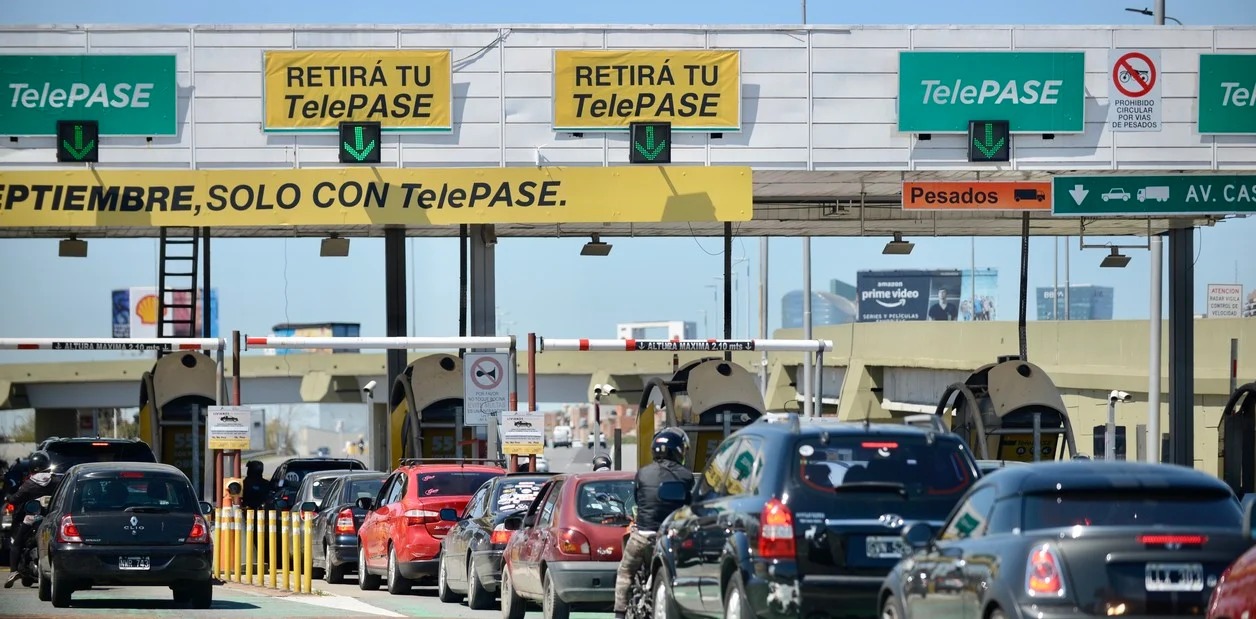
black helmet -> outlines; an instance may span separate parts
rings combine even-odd
[[[251,460],[246,463],[246,471],[249,473],[255,472],[260,473],[262,472],[264,467],[262,462],[258,460]]]
[[[652,443],[652,452],[655,461],[664,460],[671,460],[682,465],[689,446],[689,439],[687,433],[677,428],[672,427],[661,430],[655,434]]]
[[[592,471],[612,470],[613,464],[609,456],[605,455],[599,455],[592,459]]]
[[[50,460],[47,454],[41,451],[35,451],[28,459],[28,461],[31,473],[38,473],[47,471],[50,467]]]

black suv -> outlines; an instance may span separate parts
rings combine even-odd
[[[50,464],[50,471],[55,476],[64,475],[69,468],[78,464],[104,462],[132,462],[155,463],[156,459],[151,447],[142,440],[98,437],[64,438],[57,437],[46,439],[40,443],[40,449],[48,455]]]
[[[882,581],[908,550],[902,536],[905,526],[920,520],[939,527],[980,474],[970,450],[957,434],[906,425],[839,422],[831,418],[802,418],[792,413],[769,413],[723,441],[697,480],[691,504],[674,512],[662,526],[652,566],[655,571],[654,605],[665,604],[668,617],[703,616],[753,617],[876,616],[878,591]]]
[[[368,471],[367,467],[359,460],[348,458],[292,458],[282,463],[276,468],[271,477],[268,497],[265,508],[289,511],[298,506],[294,505],[301,483],[308,474],[318,471],[349,470],[358,471]],[[282,507],[277,505],[278,500],[285,502]]]

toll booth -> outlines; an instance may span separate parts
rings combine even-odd
[[[1239,387],[1230,395],[1219,422],[1218,456],[1219,460],[1218,470],[1222,479],[1241,497],[1256,490],[1256,381]]]
[[[200,496],[203,484],[202,473],[207,444],[206,419],[207,408],[217,404],[218,364],[208,356],[196,351],[179,350],[167,354],[156,361],[152,370],[142,376],[139,404],[140,438],[152,446],[158,461],[175,466],[186,473]]]
[[[462,359],[454,355],[441,353],[426,356],[411,362],[393,384],[389,400],[391,445],[396,446],[390,453],[391,467],[396,468],[403,458],[487,458],[487,437],[477,435],[477,427],[461,426],[459,420],[464,404],[464,379]]]
[[[665,418],[662,427],[679,427],[688,434],[691,444],[690,452],[686,456],[686,466],[695,471],[701,471],[710,457],[726,437],[758,419],[766,409],[757,376],[737,364],[717,358],[703,358],[680,366],[669,380],[652,379],[645,384],[639,409],[642,413],[638,415],[638,465],[650,461],[650,437],[654,432],[653,423],[655,410],[662,408]]]
[[[1069,458],[1078,455],[1073,429],[1059,390],[1047,374],[1040,367],[1014,356],[1003,356],[995,363],[980,367],[962,383],[956,383],[947,387],[935,412],[952,431],[966,440],[979,459],[1030,462],[1064,458],[1063,449],[1067,448]]]

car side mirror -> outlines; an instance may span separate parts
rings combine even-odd
[[[211,503],[204,501],[199,502],[199,507],[202,515],[209,515],[213,513],[214,509],[213,505]]]
[[[311,501],[306,501],[300,505],[300,512],[318,512],[318,507],[316,503]]]
[[[524,517],[521,513],[520,515],[515,515],[508,517],[502,521],[502,526],[509,531],[517,531],[523,528]]]
[[[522,520],[522,524],[521,528],[531,528],[536,524],[537,516],[536,512],[531,514],[525,515]]]
[[[459,520],[459,515],[456,509],[452,508],[442,508],[439,512],[439,517],[442,521],[455,522]]]
[[[372,510],[374,501],[371,497],[362,497],[356,500],[356,506],[361,509],[368,511]]]
[[[914,550],[918,550],[926,548],[931,544],[934,534],[932,527],[926,523],[922,522],[914,522],[904,528],[902,535],[904,541],[906,545]]]
[[[37,515],[41,513],[43,509],[42,504],[37,500],[30,500],[23,506],[23,510],[26,514],[33,515]]]
[[[1243,525],[1245,538],[1251,542],[1256,542],[1256,492],[1249,492],[1244,498],[1242,502],[1244,507]]]
[[[663,501],[678,503],[688,503],[690,499],[690,492],[688,487],[685,483],[678,481],[667,481],[660,484],[658,491],[658,498]]]

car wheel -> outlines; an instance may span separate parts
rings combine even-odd
[[[50,598],[53,606],[57,608],[64,608],[70,605],[72,594],[72,590],[64,579],[58,575],[54,563],[51,567],[49,578],[50,582]]]
[[[447,562],[443,556],[439,560],[437,589],[438,598],[441,602],[448,603],[455,603],[459,601],[461,596],[452,591],[449,587]]]
[[[408,593],[411,588],[411,582],[400,574],[399,567],[396,557],[395,549],[390,543],[388,557],[388,585],[387,589],[390,594],[397,595]]]
[[[346,573],[347,569],[345,565],[337,564],[332,561],[325,545],[324,550],[325,561],[327,565],[323,576],[324,581],[330,584],[342,584],[345,580]]]
[[[880,619],[904,619],[904,613],[901,608],[901,603],[892,595],[887,597],[881,608]]]
[[[366,591],[373,591],[378,589],[381,583],[381,578],[377,575],[370,574],[368,569],[364,547],[363,548],[360,541],[359,552],[358,573],[359,589]]]
[[[653,609],[653,619],[680,619],[681,616],[676,606],[664,569],[660,567],[654,574],[653,579],[655,583]]]
[[[729,582],[726,589],[724,603],[724,619],[755,619],[739,576],[735,572]]]
[[[204,581],[206,582],[196,584],[191,587],[190,592],[191,601],[193,609],[207,609],[211,608],[213,599],[213,581]]]
[[[525,602],[514,590],[512,581],[508,569],[503,567],[501,598],[502,614],[502,619],[523,619],[526,611]]]
[[[185,604],[191,602],[191,595],[189,589],[181,586],[172,588],[173,599],[176,604]]]
[[[570,611],[570,606],[559,597],[553,582],[551,573],[547,571],[544,576],[543,583],[543,601],[542,605],[543,617],[546,619],[569,619]]]
[[[474,610],[485,610],[490,608],[495,598],[484,587],[475,572],[472,562],[468,560],[467,565],[467,591],[466,598],[468,608]]]
[[[50,577],[47,575],[41,572],[38,584],[38,599],[43,602],[47,602],[51,601]]]

